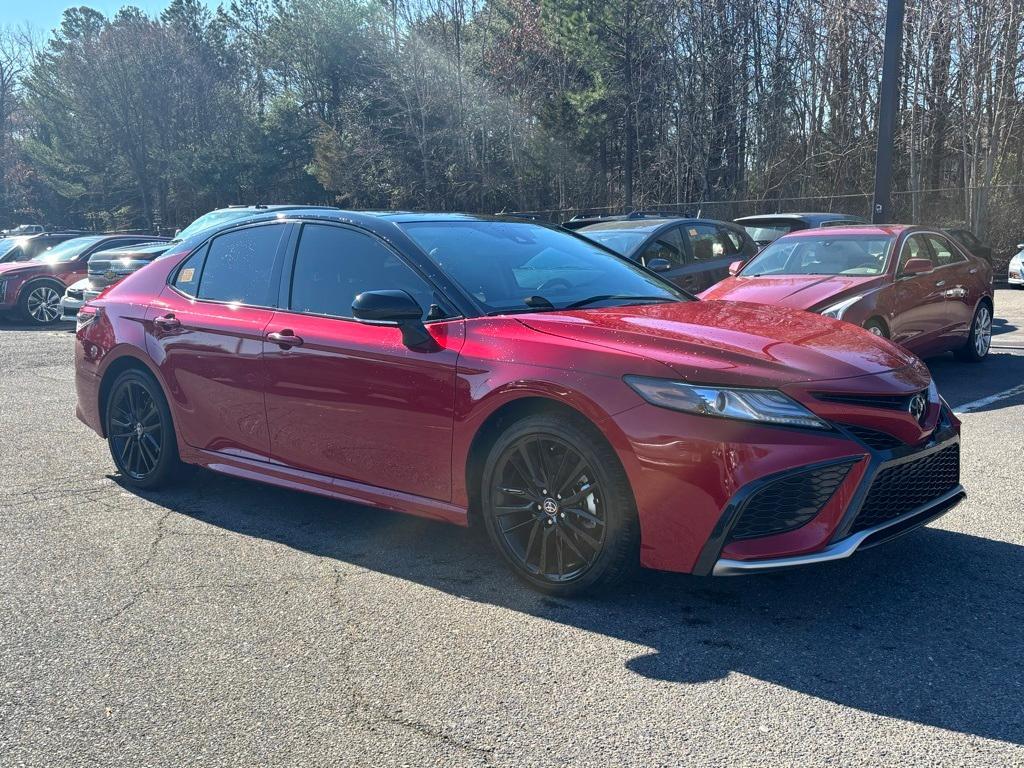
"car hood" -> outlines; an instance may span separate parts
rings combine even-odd
[[[537,331],[659,361],[687,381],[739,386],[783,386],[793,383],[855,377],[893,371],[920,364],[915,357],[896,346],[853,325],[801,311],[756,304],[716,301],[685,302],[566,312],[548,312],[519,316],[520,322]]]
[[[144,260],[151,260],[161,255],[171,247],[172,243],[168,240],[161,240],[99,251],[94,255],[106,260],[130,258]]]
[[[798,309],[814,309],[832,301],[839,301],[847,296],[874,289],[883,285],[885,276],[812,275],[799,275],[772,277],[768,276],[741,276],[727,278],[703,292],[701,298],[707,299],[737,301],[776,305]]]
[[[0,277],[11,277],[39,273],[52,272],[52,266],[44,262],[34,262],[22,261],[16,262],[0,263]]]

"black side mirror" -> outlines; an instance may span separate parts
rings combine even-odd
[[[671,264],[667,259],[661,258],[654,258],[647,262],[647,268],[654,272],[665,272],[671,269]]]
[[[423,309],[409,293],[403,290],[375,290],[361,293],[355,297],[351,308],[353,318],[363,322],[393,325],[397,325],[402,332],[404,344],[410,348],[423,350],[436,348],[436,342],[427,331],[422,321]]]

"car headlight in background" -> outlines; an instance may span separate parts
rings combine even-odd
[[[846,299],[823,309],[818,311],[820,315],[838,320],[842,319],[844,312],[863,298],[863,295],[858,295]]]
[[[99,316],[99,309],[85,305],[79,311],[76,317],[76,332],[79,331],[93,323]]]
[[[830,429],[829,425],[800,404],[781,392],[768,389],[737,389],[688,384],[676,380],[637,376],[625,376],[624,381],[649,403],[661,407],[701,415],[763,423],[823,429]]]

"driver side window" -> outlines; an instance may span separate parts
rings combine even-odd
[[[435,301],[431,287],[408,265],[389,249],[369,235],[337,226],[306,224],[303,228],[295,258],[289,306],[292,311],[345,318],[352,318],[352,302],[361,292],[377,290],[406,290],[426,312]]]
[[[909,237],[902,248],[900,260],[898,265],[897,276],[903,274],[907,263],[912,259],[926,259],[934,263],[933,256],[924,236],[919,234],[916,234]]]
[[[673,267],[682,265],[685,261],[682,238],[678,227],[673,227],[660,234],[656,240],[647,246],[639,256],[640,263],[646,267],[653,259],[666,259]]]

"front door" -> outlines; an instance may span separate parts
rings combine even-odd
[[[263,337],[272,315],[284,242],[291,225],[270,223],[233,230],[218,236],[187,258],[147,313],[147,346],[164,377],[182,439],[193,447],[251,458],[268,459],[270,451],[264,396]]]
[[[420,352],[406,347],[396,326],[362,323],[351,318],[353,298],[363,291],[401,289],[411,294],[432,317],[452,316],[426,280],[377,237],[343,225],[304,223],[295,252],[290,288],[282,291],[281,308],[272,317],[264,347],[267,376],[267,409],[273,459],[293,467],[369,486],[383,487],[436,500],[450,500],[456,364],[464,333],[461,319],[439,319],[426,324],[438,347]]]

